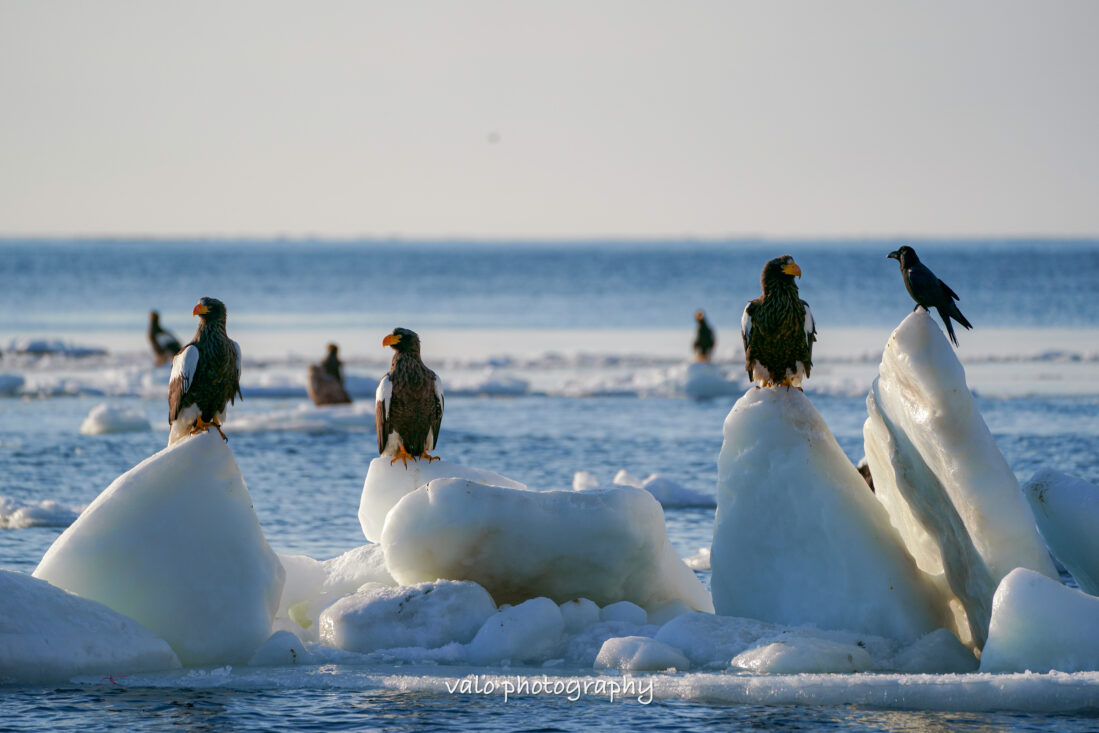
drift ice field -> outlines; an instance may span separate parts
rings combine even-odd
[[[0,337],[0,694],[8,718],[30,729],[177,727],[324,729],[343,727],[513,729],[538,722],[561,727],[745,727],[1093,730],[1099,721],[1099,249],[1087,243],[919,245],[976,327],[949,344],[936,314],[913,310],[885,243],[540,249],[476,248],[460,256],[420,244],[424,268],[377,276],[370,244],[297,249],[285,243],[251,243],[232,250],[227,263],[258,274],[247,282],[202,269],[163,289],[147,282],[150,264],[169,268],[199,243],[105,246],[95,261],[78,244],[37,246],[3,243],[24,313],[5,292]],[[242,401],[229,408],[225,442],[212,430],[167,447],[167,374],[142,350],[142,318],[155,304],[166,327],[189,339],[193,300],[208,293],[227,302],[229,334],[243,346]],[[795,255],[820,334],[805,390],[757,389],[746,381],[738,312],[756,294],[762,262],[787,250]],[[394,326],[420,326],[424,361],[441,376],[448,397],[435,461],[394,462],[377,456],[373,397],[391,355],[378,344]],[[305,373],[329,341],[339,341],[352,404],[314,408],[305,397]],[[713,363],[691,362],[692,315],[704,306],[719,338]],[[91,280],[111,277],[117,293],[101,323],[81,307]],[[417,294],[394,285],[393,276],[421,278]],[[864,456],[874,478],[873,492],[855,466]]]

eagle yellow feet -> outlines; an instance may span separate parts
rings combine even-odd
[[[211,426],[215,427],[223,440],[227,442],[227,437],[222,430],[219,420],[215,417],[211,422],[207,422],[200,416],[199,416],[192,427],[190,434],[194,435],[200,432],[207,432]]]
[[[438,456],[432,456],[428,454],[425,449],[419,457],[426,459],[430,462],[431,461],[440,460]]]
[[[416,458],[412,454],[408,453],[403,445],[399,445],[397,452],[391,460],[391,465],[401,459],[407,469],[407,460]]]

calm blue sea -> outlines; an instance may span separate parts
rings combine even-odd
[[[88,342],[111,341],[111,334],[144,330],[147,310],[157,308],[183,332],[192,329],[190,311],[198,295],[217,295],[230,306],[231,320],[258,328],[390,328],[398,323],[420,328],[607,329],[683,329],[688,340],[695,308],[704,307],[716,323],[737,324],[745,302],[758,294],[759,269],[772,256],[791,252],[802,267],[801,291],[821,325],[891,328],[912,309],[895,263],[884,255],[904,242],[516,243],[137,241],[0,241],[0,348],[16,336],[47,339],[58,333],[85,332]],[[313,673],[329,681],[322,687],[276,670],[262,683],[157,687],[99,684],[0,690],[0,730],[589,730],[711,730],[1098,730],[1099,707],[1066,715],[878,709],[856,706],[719,705],[704,699],[615,703],[545,697],[514,700],[373,688],[356,682],[362,671],[335,666]],[[734,398],[697,402],[669,396],[561,396],[533,393],[512,397],[449,397],[439,449],[449,459],[498,471],[541,488],[565,488],[582,468],[607,481],[621,467],[640,477],[658,471],[695,490],[714,493],[721,426]],[[352,428],[240,433],[230,439],[267,537],[276,551],[328,558],[364,542],[356,515],[365,470],[376,449],[373,432]],[[960,308],[977,327],[1094,328],[1099,326],[1099,242],[935,242],[913,243],[930,267],[962,297]],[[104,398],[85,392],[63,397],[0,397],[0,496],[26,502],[50,499],[73,505],[87,504],[119,474],[165,445],[165,431],[85,437],[77,432],[81,419]],[[1049,465],[1099,484],[1099,397],[1063,394],[1002,399],[980,397],[979,406],[1008,462],[1021,480]],[[823,394],[812,397],[846,452],[856,461],[862,454],[863,395]],[[62,528],[0,529],[0,568],[30,572]],[[682,556],[692,555],[712,540],[713,509],[668,509],[668,535]],[[143,412],[158,429],[165,420],[165,398],[154,395],[125,395],[113,401]],[[262,415],[302,404],[304,398],[284,395],[246,398],[241,414]],[[19,361],[5,351],[0,370],[16,370],[29,380],[57,362]],[[65,367],[92,379],[100,368],[72,359]]]

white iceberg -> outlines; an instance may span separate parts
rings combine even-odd
[[[564,491],[538,492],[491,486],[463,479],[438,479],[403,498],[388,514],[381,540],[390,573],[404,585],[444,578],[475,581],[487,589],[497,603],[512,603],[543,595],[560,602],[586,597],[602,606],[627,599],[643,607],[674,599],[684,600],[696,610],[713,611],[712,602],[704,587],[676,554],[666,535],[663,512],[650,493],[627,486],[584,492]]]
[[[909,315],[892,334],[883,353],[879,374],[867,398],[869,416],[864,427],[865,450],[877,496],[921,570],[943,578],[965,611],[968,626],[957,621],[954,629],[980,646],[986,636],[992,596],[999,581],[1015,567],[1027,567],[1056,578],[1056,573],[1015,477],[997,447],[967,387],[963,369],[953,349],[925,310],[918,310]]]
[[[114,611],[100,603],[82,598],[22,573],[0,570],[0,686],[14,684],[25,685],[64,681],[76,675],[116,675],[178,668],[181,662],[165,641],[135,621]]]
[[[401,498],[433,480],[441,478],[460,478],[490,485],[518,489],[526,489],[522,483],[487,470],[463,466],[446,460],[433,461],[414,459],[406,464],[402,461],[392,461],[390,457],[379,456],[371,461],[365,479],[358,512],[358,517],[366,539],[372,542],[380,541],[388,512]]]
[[[721,397],[735,396],[742,388],[741,384],[728,379],[721,368],[714,364],[706,362],[693,362],[687,367],[684,391],[689,398],[700,400]]]
[[[845,629],[910,641],[949,623],[945,606],[929,577],[919,570],[903,546],[886,513],[805,395],[796,389],[751,389],[735,404],[724,423],[724,442],[718,461],[718,502],[711,556],[713,601],[718,613],[791,625],[814,624],[827,629]]]
[[[397,647],[439,648],[453,642],[463,644],[470,642],[488,619],[496,613],[496,605],[485,589],[473,582],[442,580],[408,587],[390,587],[374,583],[367,584],[356,593],[338,600],[320,615],[320,638],[323,643],[342,649],[363,653]]]
[[[989,637],[981,655],[980,672],[1047,672],[1053,670],[1062,672],[1099,671],[1099,599],[1025,568],[1017,568],[1006,576],[995,593]]]
[[[285,666],[314,664],[314,656],[304,646],[301,640],[294,633],[285,630],[275,631],[269,639],[260,646],[248,661],[248,666]]]
[[[269,636],[284,580],[284,570],[263,536],[245,483],[227,444],[213,431],[188,438],[155,454],[115,480],[49,548],[33,575],[81,596],[99,601],[140,622],[166,640],[186,666],[244,663]]]
[[[151,425],[143,413],[138,410],[121,406],[102,403],[91,409],[79,428],[80,433],[86,435],[96,435],[114,433],[151,431]]]
[[[679,650],[665,643],[643,636],[609,638],[602,646],[593,665],[595,670],[614,669],[625,671],[663,671],[671,669],[684,672],[690,668],[690,662]]]
[[[579,632],[588,627],[600,622],[600,610],[597,604],[587,598],[579,598],[559,604],[564,624],[565,632],[571,635]]]
[[[640,626],[645,626],[648,622],[648,615],[646,610],[629,601],[620,601],[608,605],[600,609],[599,617],[601,621],[617,621]]]
[[[1023,488],[1034,514],[1039,531],[1054,555],[1072,575],[1081,589],[1094,596],[1099,596],[1099,487],[1088,482],[1051,469],[1044,469],[1036,474]]]

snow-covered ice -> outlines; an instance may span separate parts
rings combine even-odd
[[[852,630],[910,641],[949,623],[945,606],[929,577],[920,571],[905,549],[885,512],[809,400],[800,390],[751,388],[733,407],[724,424],[724,442],[718,461],[718,503],[711,556],[713,601],[718,613],[792,625],[816,623],[823,628]]]
[[[151,431],[151,426],[148,420],[142,412],[133,408],[105,403],[101,403],[91,409],[84,421],[80,424],[79,433],[86,435],[96,435],[112,433],[137,432]]]
[[[1053,554],[1072,575],[1081,589],[1092,595],[1099,596],[1099,486],[1052,469],[1043,469],[1037,473],[1024,485],[1023,490],[1029,501],[1040,532]]]
[[[289,631],[281,630],[271,635],[256,651],[248,661],[248,666],[273,666],[306,665],[315,663],[314,656],[305,647],[299,637]]]
[[[155,454],[114,480],[49,548],[33,575],[81,596],[99,601],[139,622],[165,639],[185,665],[243,663],[268,638],[284,581],[284,570],[263,536],[245,483],[229,448],[216,433],[208,432],[188,438]]]
[[[358,517],[366,539],[372,542],[380,541],[388,512],[401,498],[433,480],[441,478],[460,478],[490,485],[518,489],[526,489],[524,484],[488,470],[464,466],[442,459],[433,461],[414,459],[406,464],[402,461],[393,462],[389,456],[379,456],[371,461],[365,479],[358,512]]]
[[[1047,672],[1053,669],[1062,672],[1099,671],[1099,598],[1068,587],[1039,573],[1023,568],[1016,568],[1004,578],[995,594],[989,637],[981,655],[980,672]]]
[[[683,389],[686,396],[697,400],[734,396],[740,392],[743,384],[728,379],[721,368],[714,364],[706,362],[693,362],[687,367],[685,383]]]
[[[1055,578],[1056,573],[1015,477],[997,447],[966,384],[965,373],[952,347],[927,312],[921,309],[910,314],[891,335],[867,401],[869,416],[864,427],[864,445],[878,498],[921,570],[943,578],[968,615],[968,628],[957,622],[957,632],[970,635],[979,647],[986,636],[992,595],[998,582],[1015,567],[1028,567]]]
[[[612,669],[635,672],[644,671],[663,671],[671,669],[678,671],[685,671],[690,668],[690,663],[680,651],[669,645],[651,638],[642,636],[609,638],[601,647],[594,664],[595,670]]]
[[[386,648],[403,647],[438,648],[450,643],[464,644],[471,641],[485,622],[496,613],[496,605],[485,589],[473,582],[440,580],[413,586],[391,587],[375,583],[368,583],[356,593],[342,598],[322,612],[320,619],[320,638],[323,643],[337,648],[364,653]]]
[[[635,604],[629,601],[618,601],[618,602],[607,605],[601,609],[599,617],[601,621],[618,621],[641,626],[648,624],[648,616],[646,610]]]
[[[565,632],[569,634],[574,634],[601,621],[600,608],[591,600],[584,598],[579,598],[559,604],[563,619]]]
[[[140,624],[98,602],[79,597],[23,573],[0,570],[0,685],[61,682],[77,675],[113,675],[179,668],[179,659],[166,642]]]
[[[676,554],[667,538],[662,508],[649,493],[629,486],[587,491],[530,491],[486,485],[463,479],[437,479],[403,498],[388,514],[381,540],[389,570],[400,583],[411,584],[440,578],[474,580],[487,589],[498,604],[516,602],[547,595],[558,603],[585,597],[603,606],[626,599],[644,607],[673,599],[683,600],[697,610],[713,611],[711,600],[704,587]]]

